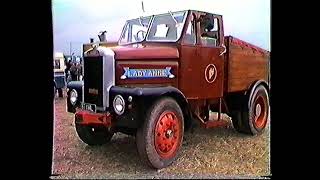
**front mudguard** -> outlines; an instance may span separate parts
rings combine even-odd
[[[144,120],[144,116],[149,108],[156,99],[166,96],[171,97],[177,101],[183,112],[187,119],[190,114],[187,100],[181,91],[176,88],[171,86],[159,87],[125,87],[113,86],[110,90],[110,107],[109,109],[111,113],[115,114],[113,106],[113,101],[116,95],[121,95],[125,101],[126,107],[124,114],[120,116],[116,116],[117,121],[116,122],[117,125],[127,127],[134,128],[138,128],[142,124]],[[189,125],[189,122],[185,123]]]

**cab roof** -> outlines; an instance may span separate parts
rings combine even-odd
[[[208,12],[196,10],[188,9],[184,10],[171,11],[172,13],[177,12],[186,11],[190,12],[189,11],[193,12],[202,13],[206,13],[211,14],[217,16],[223,16],[219,14],[216,14]],[[142,16],[139,17],[148,17],[152,16],[157,15],[167,14],[169,11],[168,12],[158,13],[154,14],[156,13],[145,14]],[[134,19],[136,19],[135,17]]]
[[[196,10],[187,10],[189,11],[201,13],[206,13],[211,14],[217,16],[221,16],[223,15],[217,14],[216,14],[208,12]]]

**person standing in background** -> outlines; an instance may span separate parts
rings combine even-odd
[[[72,82],[73,81],[77,81],[77,73],[78,75],[76,63],[72,63],[71,67],[70,68],[70,73]]]
[[[68,74],[71,67],[71,60],[69,60],[66,64],[65,75],[66,77],[66,81],[68,78]]]
[[[77,80],[80,80],[81,72],[81,64],[79,63],[78,62],[76,66],[77,70],[77,74],[76,72],[77,76]]]

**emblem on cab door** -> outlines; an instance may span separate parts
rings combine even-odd
[[[217,70],[215,65],[214,64],[210,64],[206,67],[205,72],[205,78],[208,83],[213,83],[215,80],[217,76]]]

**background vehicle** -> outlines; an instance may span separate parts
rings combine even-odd
[[[54,95],[56,94],[56,90],[58,90],[59,97],[63,97],[63,88],[65,87],[66,83],[65,74],[65,70],[66,66],[65,65],[65,61],[63,53],[56,52],[54,55],[54,63],[53,61],[54,69]]]
[[[84,71],[83,84],[74,85],[68,92],[68,99],[73,102],[81,102],[68,107],[68,112],[75,112],[75,122],[77,132],[81,140],[89,145],[100,145],[109,142],[115,132],[120,132],[136,136],[137,148],[142,160],[154,168],[158,169],[168,166],[177,158],[183,139],[184,131],[189,128],[195,119],[205,128],[210,128],[225,125],[225,121],[221,120],[221,113],[225,113],[231,116],[234,128],[241,133],[253,135],[262,133],[266,126],[269,114],[269,52],[244,41],[231,36],[224,36],[222,16],[201,11],[187,10],[128,20],[124,27],[117,47],[105,47],[103,42],[97,43],[84,44]],[[213,120],[209,119],[209,111],[218,112],[218,118]]]

